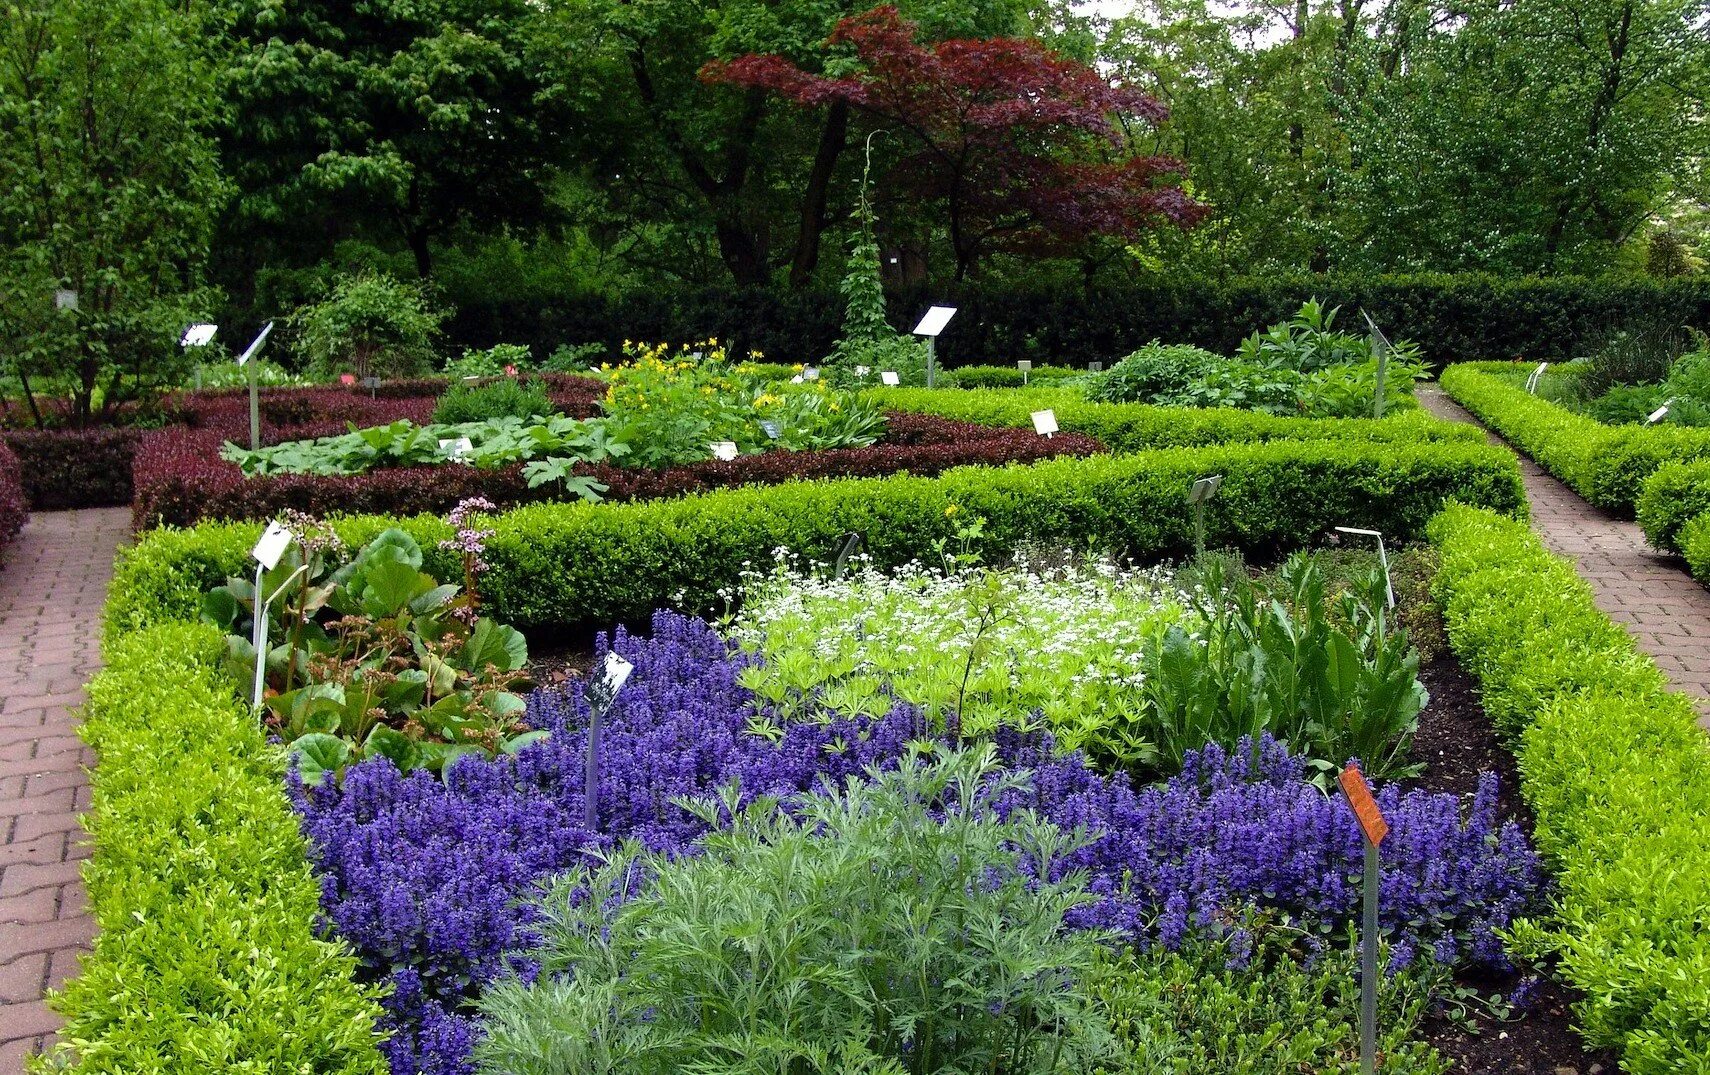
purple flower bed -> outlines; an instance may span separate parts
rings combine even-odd
[[[701,621],[660,612],[650,641],[618,633],[611,645],[637,666],[602,729],[601,834],[582,828],[582,727],[587,711],[580,690],[536,693],[529,702],[532,721],[554,734],[512,759],[459,761],[445,784],[423,771],[404,777],[383,759],[353,767],[342,784],[297,794],[322,876],[324,910],[331,925],[354,945],[372,975],[391,979],[389,1057],[396,1074],[466,1072],[474,1026],[461,1004],[508,965],[517,966],[533,940],[530,898],[540,882],[621,837],[674,853],[691,849],[701,825],[670,801],[739,780],[745,794],[791,794],[903,757],[918,715],[902,705],[880,720],[788,725],[775,740],[746,733],[752,705],[736,679],[748,658],[730,655],[719,635]],[[1034,791],[1024,801],[1065,827],[1081,825],[1100,836],[1075,859],[1102,900],[1081,910],[1081,924],[1114,926],[1144,943],[1176,944],[1191,928],[1220,928],[1243,906],[1256,904],[1326,921],[1343,921],[1357,910],[1361,839],[1348,806],[1305,782],[1301,764],[1272,742],[1230,754],[1208,747],[1168,784],[1135,790],[1125,777],[1092,773],[1080,755],[1055,756],[1048,742],[1004,733],[997,746],[1007,762],[1034,770]],[[1385,788],[1379,797],[1394,828],[1385,846],[1384,911],[1405,952],[1426,951],[1441,959],[1501,963],[1496,931],[1526,905],[1538,881],[1536,860],[1516,827],[1495,822],[1493,777],[1465,813],[1455,797]]]

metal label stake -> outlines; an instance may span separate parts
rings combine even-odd
[[[1196,556],[1203,558],[1205,551],[1205,519],[1206,503],[1217,493],[1223,479],[1223,475],[1214,475],[1196,480],[1190,488],[1187,500],[1193,508]]]
[[[608,652],[601,677],[590,684],[587,690],[589,706],[589,723],[585,762],[584,815],[585,829],[591,833],[598,831],[597,811],[599,792],[599,743],[601,726],[618,693],[633,671],[634,666],[615,652]]]
[[[1360,1023],[1362,1075],[1375,1075],[1377,1049],[1376,1018],[1379,934],[1378,907],[1380,872],[1379,845],[1390,830],[1358,765],[1350,765],[1339,774],[1338,781],[1353,810],[1363,834],[1364,862],[1361,944],[1361,1006]]]

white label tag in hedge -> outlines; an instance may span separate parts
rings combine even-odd
[[[900,377],[898,373],[893,371],[883,371],[881,374],[881,380],[884,385],[891,386],[896,386],[900,385]]]
[[[1038,435],[1049,436],[1058,431],[1058,425],[1052,408],[1036,412],[1032,412],[1031,416],[1034,427]]]
[[[275,519],[269,523],[267,528],[252,550],[252,557],[266,570],[274,569],[293,538],[291,531]]]
[[[473,451],[472,441],[467,437],[459,437],[452,439],[439,439],[438,445],[451,461],[457,462],[464,461]]]
[[[737,457],[738,447],[734,442],[723,441],[710,443],[709,448],[714,458],[721,461],[732,461]]]
[[[217,325],[205,323],[197,323],[189,326],[181,338],[181,347],[196,347],[205,346],[211,342],[217,331]]]
[[[760,421],[760,426],[769,439],[776,440],[780,437],[780,428],[776,422],[768,419]]]
[[[1662,420],[1669,412],[1669,404],[1664,404],[1648,415],[1646,419],[1646,424],[1654,424]]]
[[[814,381],[819,379],[820,375],[820,369],[812,367],[808,367],[804,369],[802,376],[805,381]]]
[[[1022,372],[1030,372],[1032,368],[1032,364],[1031,360],[1017,360],[1017,369]]]
[[[948,323],[958,310],[954,307],[940,306],[935,305],[930,308],[913,331],[915,335],[931,337],[936,337],[941,334]]]

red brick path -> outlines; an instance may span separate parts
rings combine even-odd
[[[1702,725],[1710,730],[1710,593],[1687,573],[1677,557],[1649,547],[1639,526],[1594,507],[1522,453],[1520,459],[1534,528],[1553,551],[1574,561],[1580,575],[1592,586],[1599,607],[1627,628],[1643,651],[1653,657],[1679,691],[1698,699]],[[1476,419],[1434,386],[1419,389],[1419,402],[1438,417],[1476,424]],[[1487,434],[1492,443],[1503,444],[1494,434]]]
[[[128,507],[37,514],[7,551],[0,575],[0,837],[0,1044],[0,1073],[22,1072],[26,1055],[41,1048],[60,1023],[40,998],[75,972],[77,957],[93,937],[94,925],[85,913],[79,861],[87,856],[77,814],[90,804],[84,767],[93,764],[93,754],[75,735],[83,686],[98,664],[99,614],[111,576],[116,548],[131,535]]]

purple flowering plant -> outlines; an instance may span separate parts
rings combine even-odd
[[[342,782],[294,790],[321,874],[326,922],[355,947],[369,975],[389,981],[387,1053],[396,1074],[472,1072],[469,1052],[479,1032],[469,1005],[485,986],[510,971],[531,974],[530,951],[541,941],[535,900],[556,874],[593,863],[625,839],[666,855],[692,853],[707,824],[677,803],[735,784],[745,802],[762,795],[786,798],[904,760],[922,722],[912,707],[900,703],[881,716],[795,722],[766,711],[739,682],[754,657],[735,652],[703,621],[660,611],[646,640],[618,630],[608,645],[635,665],[634,672],[604,718],[599,749],[597,832],[583,821],[588,696],[581,683],[529,696],[526,722],[549,734],[511,756],[461,758],[439,778],[376,759],[350,767]],[[1270,739],[1189,753],[1180,774],[1159,785],[1136,787],[1124,774],[1099,774],[1080,753],[1058,753],[1049,737],[1000,729],[994,745],[1007,768],[1029,772],[1025,788],[997,797],[997,811],[1029,809],[1068,831],[1082,827],[1091,839],[1055,865],[1056,874],[1082,870],[1093,899],[1069,914],[1074,926],[1114,931],[1142,946],[1176,947],[1195,936],[1235,934],[1255,911],[1297,924],[1310,947],[1343,935],[1358,907],[1362,837],[1349,807],[1309,783],[1306,762]],[[1393,828],[1384,846],[1381,910],[1395,966],[1418,958],[1504,967],[1501,931],[1530,905],[1539,882],[1539,863],[1517,826],[1497,820],[1495,777],[1487,776],[1469,805],[1454,796],[1384,787],[1378,798]]]

